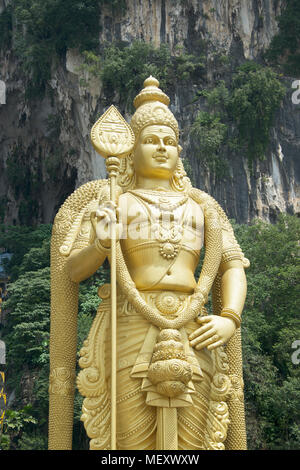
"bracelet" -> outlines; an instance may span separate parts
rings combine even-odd
[[[101,255],[106,254],[106,255],[110,252],[110,248],[107,248],[102,245],[99,239],[96,239],[94,243],[94,246],[96,249]]]
[[[225,263],[234,260],[240,260],[242,259],[241,250],[240,251],[236,248],[237,249],[229,249],[223,252],[222,255],[222,263]]]
[[[237,328],[239,328],[241,325],[241,317],[238,312],[232,309],[228,308],[223,308],[225,309],[222,309],[220,316],[232,319],[235,323]]]

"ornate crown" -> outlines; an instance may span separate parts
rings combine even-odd
[[[136,138],[144,127],[154,124],[159,124],[168,126],[174,130],[177,140],[179,139],[179,131],[178,124],[174,116],[168,107],[170,100],[168,96],[160,89],[158,80],[151,76],[144,81],[144,87],[141,91],[135,98],[133,102],[136,109],[136,111],[133,116],[130,123]]]

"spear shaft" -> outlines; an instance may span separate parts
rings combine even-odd
[[[111,450],[116,450],[116,380],[117,348],[117,344],[116,340],[117,334],[117,303],[116,280],[116,221],[114,220],[111,225],[111,258],[110,262],[111,276]],[[110,199],[114,205],[116,203],[116,179],[119,169],[120,162],[118,158],[114,157],[108,157],[106,160],[106,165],[110,183]]]
[[[120,158],[123,158],[131,152],[134,146],[135,140],[134,134],[131,128],[116,108],[112,105],[98,120],[93,126],[91,132],[91,141],[96,151],[105,158],[110,187],[110,200],[116,207],[116,183],[119,172],[120,164]],[[111,277],[111,450],[116,450],[116,424],[117,420],[116,399],[117,354],[117,301],[116,278],[116,219],[111,222],[111,251],[110,255]]]

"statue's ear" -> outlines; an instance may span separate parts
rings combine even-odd
[[[179,155],[182,151],[183,149],[179,144],[178,147]]]

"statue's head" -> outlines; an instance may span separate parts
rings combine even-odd
[[[152,77],[150,77],[144,81],[144,87],[134,100],[134,105],[136,110],[131,120],[130,124],[135,135],[135,146],[132,154],[123,160],[123,182],[122,186],[134,187],[136,174],[146,177],[156,177],[170,180],[173,188],[178,191],[183,191],[189,181],[186,175],[181,161],[179,157],[181,149],[179,142],[179,130],[177,121],[168,107],[170,100],[168,96],[159,88],[159,81]]]

